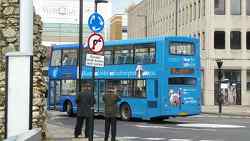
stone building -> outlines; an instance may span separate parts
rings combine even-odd
[[[216,58],[222,59],[223,63],[222,70],[223,68],[223,81],[221,86],[225,105],[250,105],[250,36],[250,0],[156,0],[144,0],[136,5],[129,8],[128,13],[128,38],[134,38],[143,37],[146,35],[150,36],[169,35],[176,35],[176,31],[178,35],[192,36],[200,39],[201,45],[202,80],[202,101],[204,105],[212,105],[217,104],[218,86]],[[137,15],[144,15],[144,19]]]
[[[4,113],[5,83],[5,54],[8,52],[14,52],[19,50],[19,0],[1,0],[0,3],[0,61],[0,137],[0,141],[4,133]],[[46,57],[46,48],[41,45],[42,24],[41,17],[35,14],[34,19],[34,33],[33,40],[34,38],[33,45],[34,43],[33,50],[33,111],[32,128],[42,128],[43,134],[44,136],[46,133],[46,119],[45,100],[45,83],[42,74],[42,69],[44,60]]]

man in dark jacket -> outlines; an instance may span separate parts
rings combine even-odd
[[[91,108],[95,103],[95,99],[93,94],[91,94],[91,84],[87,83],[86,83],[83,88],[83,92],[77,94],[76,100],[77,106],[77,118],[76,123],[75,130],[74,134],[76,139],[82,132],[82,128],[84,120],[85,118],[85,138],[87,138],[89,137],[91,132],[90,133],[89,127],[90,129],[90,117],[92,113]]]
[[[111,141],[115,141],[116,133],[116,115],[118,111],[117,102],[121,100],[120,99],[116,92],[116,89],[111,87],[109,87],[106,92],[104,96],[103,95],[103,100],[105,104],[105,139],[103,140],[108,141],[110,127],[111,125]]]

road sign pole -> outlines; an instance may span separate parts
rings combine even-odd
[[[104,45],[104,41],[101,35],[98,35],[96,33],[97,31],[97,33],[103,30],[104,25],[104,21],[101,15],[97,13],[97,9],[98,3],[106,3],[109,1],[103,0],[95,0],[94,2],[95,6],[94,4],[95,9],[95,13],[90,16],[88,23],[89,27],[94,33],[89,38],[88,43],[91,51],[95,54],[96,54],[101,51],[102,51],[103,45]],[[94,127],[94,105],[91,105],[91,109],[90,124],[90,128],[89,133],[90,131],[89,141],[93,141]],[[94,96],[95,86],[95,66],[93,66],[92,69],[92,93]],[[98,18],[99,24],[95,24],[98,22],[92,22],[95,20],[96,21]],[[99,49],[101,50],[98,50],[98,47],[102,47],[100,48]],[[101,41],[101,46],[99,44]],[[93,40],[91,39],[93,36]],[[95,37],[97,35],[97,38]],[[92,19],[94,18],[94,20]],[[91,43],[91,47],[90,45]],[[97,47],[97,51],[96,49]]]
[[[90,132],[91,132],[89,137],[89,141],[93,141],[94,127],[94,105],[91,105],[91,109],[90,124],[91,124],[90,128]],[[94,96],[95,84],[95,67],[93,67],[92,70],[92,93]],[[96,0],[95,1],[95,12],[97,12],[97,4]]]
[[[77,88],[77,92],[80,92],[81,90],[81,79],[82,63],[82,47],[83,41],[82,36],[83,36],[82,32],[83,26],[83,0],[80,0],[80,4],[79,15],[79,46],[78,50],[79,48],[78,53],[78,67],[79,65],[78,72],[79,72],[78,75],[78,81]]]
[[[95,12],[97,12],[97,1],[95,0]]]

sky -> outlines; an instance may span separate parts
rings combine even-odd
[[[112,0],[112,14],[116,14],[124,12],[125,9],[129,7],[128,6],[132,4],[133,3],[137,3],[143,0]]]

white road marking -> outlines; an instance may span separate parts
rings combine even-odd
[[[168,139],[168,141],[191,141],[193,140],[187,139]]]
[[[189,127],[204,128],[245,128],[245,126],[235,125],[220,124],[202,124],[196,123],[198,124],[177,124],[177,126],[182,127]]]
[[[199,140],[202,141],[225,141],[223,140]]]
[[[155,141],[159,141],[166,140],[166,138],[142,138],[145,140]]]
[[[167,129],[182,130],[186,130],[201,131],[210,131],[214,132],[217,130],[215,129],[203,129],[191,128],[187,128],[173,127],[159,126],[154,126],[150,125],[152,126],[148,125],[135,125],[136,127],[141,128],[146,128],[161,129]]]
[[[139,125],[135,125],[136,127],[143,128],[150,128],[163,129],[169,128],[170,127],[162,126],[153,126]]]
[[[122,137],[117,137],[117,139],[130,139],[131,140],[140,139],[140,137],[132,137],[128,136],[124,136]]]
[[[189,117],[198,118],[218,118],[219,117],[224,118],[228,118],[239,119],[240,117],[240,119],[244,118],[245,119],[249,119],[250,117],[248,116],[242,115],[244,116],[232,115],[218,115],[214,114],[216,115],[212,114],[202,114],[204,115],[199,115],[191,116]]]

